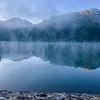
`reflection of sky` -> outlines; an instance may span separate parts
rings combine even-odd
[[[82,90],[85,91],[87,90],[88,92],[91,91],[92,93],[92,90],[98,92],[100,89],[100,78],[99,80],[100,73],[100,69],[92,70],[88,70],[80,68],[75,69],[74,67],[64,66],[56,66],[52,65],[47,61],[43,61],[42,59],[35,57],[28,58],[30,59],[15,62],[7,59],[3,59],[0,63],[0,89],[20,90],[26,90],[43,91],[56,91],[61,92],[66,91],[70,92],[72,91],[76,92],[81,91],[82,93]]]

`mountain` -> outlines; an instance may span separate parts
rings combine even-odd
[[[90,8],[88,9],[75,12],[65,13],[66,14],[51,17],[49,20],[45,20],[41,22],[41,23],[36,26],[39,27],[40,27],[45,30],[47,34],[46,35],[46,36],[48,40],[46,41],[100,41],[100,10],[95,8]]]
[[[0,21],[0,27],[8,28],[12,29],[13,28],[17,28],[28,27],[32,27],[33,25],[33,24],[26,20],[24,20],[20,18],[12,18],[4,21]]]
[[[82,14],[87,15],[93,15],[98,14],[96,15],[100,14],[100,10],[96,8],[91,8],[87,9],[75,12],[66,13],[63,15],[70,15],[75,13],[79,13],[80,15],[84,15]]]
[[[93,20],[100,22],[100,10],[95,8],[88,8],[90,9],[80,10],[82,11],[72,12],[66,13],[62,15],[54,16],[52,17],[48,20],[44,20],[39,24],[38,25],[42,26],[46,26],[50,24],[54,23],[58,25],[63,24],[65,21],[66,25],[68,22],[76,21],[81,20],[79,21],[84,20],[85,17],[91,18]]]
[[[13,18],[9,20],[2,22],[0,22],[1,23],[0,27],[1,26],[7,27],[7,28],[3,29],[0,29],[0,40],[10,41],[14,40],[19,41],[48,41],[52,42],[61,41],[66,41],[87,42],[100,41],[100,10],[95,8],[90,8],[88,9],[75,12],[66,13],[62,15],[56,16],[51,17],[49,20],[44,20],[40,23],[36,25],[33,25],[29,22],[25,20],[23,20],[19,18]],[[9,30],[8,30],[8,26],[10,28],[14,28]],[[23,28],[26,27],[28,28]]]
[[[89,9],[78,11],[80,12],[74,12],[74,13],[84,16],[82,15],[87,15],[87,16],[100,22],[100,17],[99,19],[100,15],[100,10],[95,8],[89,8]]]

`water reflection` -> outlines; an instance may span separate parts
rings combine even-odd
[[[62,48],[63,47],[56,48],[52,45],[48,45],[48,46],[45,50],[45,57],[53,64],[63,65],[74,66],[77,68],[78,67],[90,69],[95,69],[99,67],[100,67],[100,49],[99,47],[95,47],[95,45],[93,46],[94,45],[89,45],[85,44],[85,45],[80,44],[76,44],[72,45],[74,44],[68,45],[70,44],[67,45]]]
[[[80,68],[75,69],[74,67],[64,66],[58,65],[60,66],[50,64],[50,62],[48,61],[44,61],[38,57],[34,57],[34,56],[27,59],[26,59],[19,61],[14,61],[7,59],[3,59],[0,64],[0,89],[15,90],[27,90],[31,91],[56,92],[78,92],[95,93],[99,93],[100,89],[100,78],[99,80],[100,73],[100,69],[92,70],[91,71]]]
[[[0,52],[3,60],[5,58],[11,59],[15,61],[19,61],[25,59],[27,59],[33,56],[39,57],[43,59],[44,61],[48,61],[52,64],[54,65],[73,66],[76,68],[79,67],[89,69],[95,69],[99,67],[100,67],[100,43],[95,42],[93,43],[70,43],[72,42],[66,43],[41,43],[37,42],[35,43],[23,42],[25,43],[19,42],[21,43],[17,42],[13,43],[9,42],[3,42],[1,46],[1,50]]]

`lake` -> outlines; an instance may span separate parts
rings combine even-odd
[[[100,91],[100,42],[94,42],[90,43],[86,42],[79,43],[75,42],[54,42],[56,43],[50,42],[52,43],[44,42],[2,42],[0,46],[0,90],[4,90],[23,91],[32,91],[53,92],[73,92],[78,93],[76,92],[83,93],[99,93]]]

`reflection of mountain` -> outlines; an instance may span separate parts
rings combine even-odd
[[[99,67],[100,67],[100,43],[4,43],[2,46],[1,52],[2,58],[8,58],[16,61],[19,60],[27,59],[31,57],[32,56],[36,56],[42,58],[43,60],[50,61],[51,64],[57,65],[61,65],[66,66],[64,65],[71,66],[75,66],[76,68],[79,67],[87,69],[95,69]],[[15,46],[15,49],[12,47]]]
[[[65,47],[60,49],[60,46],[59,49],[54,47],[53,45],[48,45],[48,49],[47,47],[45,50],[46,55],[45,53],[46,60],[47,59],[53,64],[63,65],[74,66],[77,68],[78,67],[89,69],[95,69],[99,67],[100,67],[100,47],[99,50],[97,50],[93,49],[93,48],[92,46],[84,48],[85,47],[80,45],[82,44],[78,45],[75,45],[77,46],[71,45],[66,45]]]

